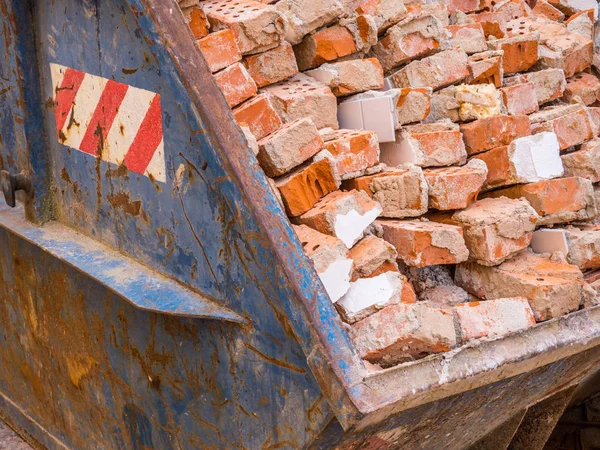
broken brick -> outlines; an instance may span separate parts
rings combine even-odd
[[[563,99],[567,102],[573,103],[574,102],[581,103],[585,105],[590,105],[600,100],[600,80],[595,76],[591,74],[582,72],[567,80],[567,86],[564,93]]]
[[[530,122],[528,117],[523,115],[501,115],[499,116],[485,118],[461,125],[460,129],[463,134],[466,150],[469,155],[472,155],[501,146],[509,145],[514,139],[531,134]]]
[[[330,27],[322,29],[313,34],[307,35],[300,44],[294,45],[294,50],[300,71],[305,71],[354,53],[358,51],[353,35],[346,27],[339,25],[335,25]]]
[[[238,124],[246,124],[254,136],[259,140],[279,129],[282,123],[273,106],[267,97],[263,95],[259,95],[234,108],[233,113]]]
[[[263,87],[284,80],[293,76],[298,73],[298,69],[294,53],[290,44],[284,41],[282,44],[275,48],[259,54],[249,56],[244,59],[244,63],[253,79],[259,87]]]
[[[525,71],[531,68],[538,60],[538,38],[533,35],[526,35],[524,36],[517,36],[490,41],[488,43],[489,47],[494,50],[503,50],[503,68],[504,74],[508,74]]]
[[[504,83],[505,86],[511,86],[522,83],[529,82],[533,84],[535,88],[537,100],[539,105],[547,103],[561,97],[566,89],[566,81],[563,69],[546,69],[538,71],[515,75],[509,78],[505,78]]]
[[[469,75],[465,81],[470,84],[478,84],[482,83],[489,84],[493,84],[498,88],[503,85],[504,72],[502,63],[503,51],[493,50],[474,54],[468,57],[467,63],[469,71]]]
[[[500,90],[502,94],[504,104],[509,115],[527,115],[538,111],[539,109],[535,86],[529,82],[525,82],[501,88]]]
[[[565,154],[561,156],[565,172],[565,176],[571,177],[572,176],[585,178],[594,183],[600,182],[600,140],[593,140],[582,145],[580,150],[571,153]]]
[[[255,95],[257,92],[257,87],[254,81],[250,76],[247,71],[241,63],[236,63],[215,74],[215,78],[229,106],[234,107]]]
[[[374,58],[360,59],[321,65],[319,68],[307,71],[305,74],[310,76],[330,87],[333,92],[336,96],[345,96],[383,87],[383,70],[378,60]]]
[[[582,105],[568,105],[542,110],[529,116],[533,133],[537,133],[549,131],[554,132],[557,136],[562,151],[593,138],[595,134],[595,128],[587,111]]]
[[[478,23],[465,24],[448,26],[445,28],[452,34],[451,43],[452,47],[459,47],[469,55],[481,52],[488,50],[486,39],[482,26]]]
[[[223,30],[211,34],[197,41],[201,51],[208,65],[210,70],[214,73],[239,61],[243,58],[236,42],[234,34],[229,30]]]

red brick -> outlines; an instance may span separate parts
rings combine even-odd
[[[544,0],[538,0],[534,6],[533,11],[536,15],[541,16],[553,21],[560,22],[564,20],[565,16],[562,12]]]
[[[588,73],[582,72],[567,80],[567,86],[563,98],[567,102],[571,103],[575,102],[582,103],[585,105],[590,105],[600,100],[600,80],[595,76]]]
[[[209,28],[210,26],[204,12],[201,8],[197,6],[186,8],[182,8],[182,11],[191,30],[195,38],[198,39],[206,37],[209,33]]]
[[[477,11],[480,9],[480,0],[448,0],[445,2],[449,12],[451,13],[455,11],[459,11],[467,13]]]
[[[485,35],[481,24],[477,23],[471,23],[467,24],[447,26],[446,29],[452,34],[451,45],[455,47],[460,47],[468,54],[472,54],[486,51],[488,48]]]
[[[358,59],[321,65],[319,68],[304,72],[310,76],[330,87],[335,95],[339,97],[358,93],[370,90],[378,90],[382,88],[384,83],[382,67],[376,58],[369,58],[365,59]]]
[[[512,115],[527,115],[538,111],[539,109],[535,87],[532,83],[526,82],[505,87],[500,89],[508,113]]]
[[[582,145],[580,150],[562,156],[562,160],[566,176],[573,176],[582,177],[587,179],[594,183],[600,182],[600,140],[592,140]]]
[[[557,135],[561,150],[564,150],[593,138],[595,134],[595,127],[589,115],[584,107],[580,105],[569,105],[560,107],[545,109],[531,115],[530,119],[533,133],[538,133],[546,131],[552,131]]]
[[[566,87],[566,83],[564,73],[561,69],[547,69],[538,71],[521,74],[509,78],[505,78],[504,83],[505,86],[511,86],[521,83],[530,82],[535,86],[537,100],[539,105],[546,103],[561,97]]]
[[[506,37],[507,30],[506,29],[506,21],[502,14],[495,12],[480,12],[482,13],[470,14],[469,17],[481,25],[487,40],[491,36],[497,39],[500,39]]]
[[[475,296],[484,299],[494,299],[512,297],[523,297],[527,298],[538,322],[549,320],[577,310],[582,300],[583,278],[580,270],[575,266],[551,260],[524,250],[518,255],[497,267],[488,267],[479,265],[475,263],[465,263],[458,266],[456,272],[456,283]]]
[[[379,145],[376,133],[370,131],[352,130],[336,130],[330,134],[325,143],[325,147],[331,154],[335,162],[336,169],[341,176],[358,172],[375,165],[379,163]]]
[[[241,63],[236,63],[215,74],[215,78],[230,107],[236,106],[253,96],[257,93],[257,87],[254,81],[250,76],[247,71]]]
[[[267,96],[263,95],[258,95],[237,107],[232,111],[239,125],[246,124],[254,136],[259,140],[281,128],[282,122],[273,107]]]
[[[431,109],[432,88],[404,88],[400,90],[396,107],[398,117],[398,121],[400,125],[423,121],[428,117]]]
[[[542,51],[540,60],[542,67],[546,67],[559,68],[563,69],[567,78],[590,67],[593,60],[593,42],[589,39],[584,38],[571,33],[556,36],[546,41],[545,46],[549,51],[545,53]]]
[[[487,51],[469,56],[468,61],[468,66],[470,74],[466,81],[471,84],[492,84],[497,87],[501,87],[503,83],[503,78],[504,74],[502,62],[502,53],[499,51]]]
[[[343,4],[337,0],[279,0],[276,4],[276,9],[281,13],[285,20],[285,37],[286,41],[293,45],[301,42],[304,36],[336,20],[344,11]]]
[[[354,262],[354,271],[352,280],[369,277],[375,273],[379,273],[382,266],[389,264],[396,264],[397,253],[393,245],[381,238],[371,235],[367,235],[350,250],[350,257]]]
[[[466,248],[462,227],[432,222],[388,220],[377,220],[377,225],[382,227],[384,239],[394,245],[398,253],[398,257],[403,260],[405,264],[415,267],[420,267],[445,264],[456,264],[467,260],[470,251]]]
[[[403,3],[396,0],[360,0],[360,4],[355,10],[358,15],[369,15],[374,18],[377,28],[379,34],[381,34],[390,27],[397,23],[406,15],[407,11]]]
[[[286,124],[276,131],[258,142],[259,150],[257,157],[260,164],[263,169],[268,176],[273,177],[283,175],[313,156],[324,147],[323,141],[313,122],[309,119],[301,119]]]
[[[429,187],[429,208],[441,210],[447,210],[462,209],[466,208],[476,200],[480,190],[486,180],[487,172],[487,167],[482,163],[471,162],[464,167],[452,167],[436,169],[427,169],[423,171]]]
[[[499,197],[503,196],[515,199],[524,198],[529,202],[540,216],[538,225],[548,225],[593,219],[597,213],[593,187],[592,183],[587,179],[576,177],[570,177],[542,181],[498,190],[486,194],[486,196]]]
[[[224,30],[208,35],[207,37],[197,40],[204,57],[207,62],[210,70],[214,73],[241,60],[242,56],[236,42],[234,34],[229,30]]]
[[[311,209],[320,199],[329,193],[335,191],[339,186],[339,180],[335,170],[333,162],[327,152],[323,152],[318,154],[311,160],[283,177],[276,180],[276,184],[282,196],[288,215],[295,217],[305,213]]]
[[[231,29],[241,51],[244,55],[262,52],[278,45],[282,39],[283,29],[283,19],[273,6],[268,5],[252,0],[239,0],[235,2],[220,0],[208,0],[203,2],[203,7],[213,30]]]
[[[531,130],[529,118],[523,115],[503,115],[478,120],[459,126],[463,136],[467,153],[472,155],[501,146],[508,145],[516,138],[531,134]]]
[[[300,70],[304,71],[349,55],[357,51],[357,47],[352,34],[346,27],[339,25],[336,25],[320,30],[313,34],[306,36],[302,42],[294,47],[294,50]]]
[[[357,189],[364,191],[380,203],[383,208],[382,217],[396,218],[413,217],[419,216],[427,212],[428,200],[428,190],[427,183],[420,168],[414,166],[405,168],[389,168],[380,173],[373,175],[369,175],[347,180],[342,184],[345,190]]]
[[[538,40],[536,36],[532,35],[524,35],[490,41],[488,43],[491,49],[504,51],[503,62],[503,69],[505,74],[525,71],[531,68],[538,60]]]
[[[284,80],[293,76],[298,73],[298,69],[293,49],[289,43],[285,42],[275,48],[256,55],[249,56],[244,59],[244,63],[253,79],[259,87],[263,87]]]
[[[507,298],[462,304],[455,307],[462,338],[466,341],[487,337],[494,337],[506,335],[511,333],[529,328],[536,324],[534,314],[526,298],[520,297],[514,298]]]

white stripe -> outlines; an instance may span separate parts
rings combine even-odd
[[[67,67],[52,63],[50,66],[51,75],[52,83],[52,97],[55,98],[57,90],[57,88],[61,86],[64,78],[65,73],[68,68]]]
[[[66,139],[63,144],[76,149],[79,149],[100,99],[108,80],[97,76],[86,74],[74,101],[73,112],[73,119],[69,118],[65,123],[62,130]]]
[[[164,140],[161,141],[154,154],[152,159],[149,164],[146,170],[146,175],[151,177],[156,180],[160,182],[166,183],[166,169],[164,151]]]
[[[122,163],[128,150],[133,142],[146,115],[152,101],[156,94],[145,90],[129,87],[106,139],[107,146],[106,151],[103,155],[103,159],[118,165]]]

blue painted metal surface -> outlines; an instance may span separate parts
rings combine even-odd
[[[35,184],[34,194],[25,199],[25,213],[0,206],[0,368],[0,407],[1,414],[48,448],[302,448],[312,445],[382,448],[380,433],[404,439],[405,448],[423,448],[410,437],[421,437],[418,417],[439,417],[440,411],[461,410],[474,399],[486,398],[480,389],[499,380],[525,378],[535,365],[557,364],[555,370],[533,376],[540,388],[514,405],[522,408],[556,388],[567,378],[574,379],[600,359],[591,349],[600,343],[598,310],[548,325],[513,343],[518,351],[506,356],[502,344],[435,358],[378,373],[369,373],[350,345],[346,331],[241,133],[173,0],[0,0],[2,40],[0,115],[0,166],[14,172],[27,171]],[[160,94],[167,174],[165,184],[62,145],[56,135],[51,64],[57,64]],[[471,357],[480,351],[505,364],[491,368]],[[488,388],[498,398],[514,384],[498,382]],[[486,411],[488,422],[498,423],[507,411]],[[446,428],[451,432],[466,424],[458,413]],[[459,432],[443,449],[463,441]],[[569,334],[569,323],[587,330]],[[539,345],[527,347],[528,339],[539,339]]]

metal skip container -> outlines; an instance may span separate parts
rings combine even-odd
[[[541,448],[580,380],[598,365],[600,358],[600,309],[586,309],[501,339],[482,341],[442,354],[376,372],[370,371],[354,351],[344,327],[217,86],[174,0],[0,0],[0,53],[0,164],[4,202],[0,202],[0,416],[36,447],[54,449],[272,449],[293,448],[392,449]],[[553,420],[539,421],[542,412]]]

